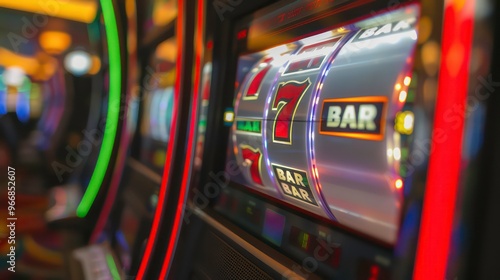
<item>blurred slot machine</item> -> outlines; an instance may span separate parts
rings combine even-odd
[[[2,119],[0,126],[2,136],[7,135],[11,144],[12,158],[10,165],[20,166],[19,195],[35,203],[20,213],[29,216],[31,211],[36,213],[33,223],[27,222],[40,237],[54,229],[73,237],[65,240],[57,234],[48,240],[42,238],[31,244],[27,250],[37,262],[44,253],[47,263],[58,264],[62,262],[59,253],[63,255],[72,248],[86,241],[100,213],[113,167],[119,141],[120,113],[123,109],[122,95],[124,66],[123,27],[120,23],[120,8],[111,1],[88,1],[81,3],[74,1],[58,7],[57,15],[48,16],[35,3],[14,4],[7,9],[2,5],[2,18],[13,13],[11,19],[28,20],[27,16],[44,20],[35,28],[31,20],[22,30],[30,30],[30,35],[22,39],[26,49],[11,51],[7,48],[0,48],[1,79],[0,86],[0,115],[8,114],[10,118]],[[36,205],[46,201],[45,193],[49,187],[51,209]],[[58,246],[63,252],[55,252]]]
[[[169,171],[172,167],[169,157],[176,142],[178,116],[182,110],[183,99],[179,97],[179,81],[183,74],[179,73],[180,41],[184,40],[177,27],[179,22],[177,1],[150,1],[145,5],[137,5],[136,1],[132,0],[125,3],[128,20],[127,30],[128,50],[128,71],[127,102],[117,161],[103,210],[90,238],[90,245],[76,250],[74,255],[84,269],[87,280],[102,276],[135,277],[139,269],[153,224],[154,213],[166,187]],[[96,254],[110,261],[104,262],[95,261],[87,257]]]
[[[487,132],[486,111],[496,99],[481,98],[470,111],[466,104],[475,93],[472,89],[487,76],[492,55],[492,13],[486,11],[490,1],[399,1],[395,6],[383,1],[263,1],[241,2],[199,1],[197,23],[204,27],[195,44],[203,47],[204,56],[200,61],[198,76],[203,77],[205,67],[211,69],[210,98],[199,98],[204,81],[195,82],[193,93],[198,97],[199,123],[197,149],[203,141],[203,153],[195,151],[195,163],[179,187],[190,193],[189,199],[179,194],[172,229],[156,233],[170,243],[164,252],[153,252],[150,258],[163,259],[144,277],[176,279],[451,279],[470,273],[472,256],[466,254],[472,241],[463,236],[464,230],[471,230],[470,215],[478,214],[467,205],[481,203],[473,190],[483,179],[477,171],[491,163],[480,157],[479,151],[494,150]]]
[[[51,175],[50,181],[54,186],[51,190],[51,208],[44,214],[50,226],[70,232],[74,230],[78,231],[78,240],[86,240],[100,214],[115,161],[120,141],[120,112],[124,110],[125,96],[122,92],[123,84],[125,80],[124,71],[126,49],[121,46],[125,38],[122,31],[123,27],[119,20],[121,16],[119,6],[104,1],[103,5],[95,5],[84,13],[90,18],[83,24],[79,22],[68,22],[68,28],[76,33],[81,32],[86,36],[75,36],[66,32],[46,31],[40,35],[39,42],[46,52],[57,55],[58,59],[42,58],[55,64],[49,65],[55,75],[44,85],[44,108],[38,128],[43,136],[37,146],[44,151],[47,164],[47,173]]]

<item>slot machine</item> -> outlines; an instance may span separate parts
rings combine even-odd
[[[474,226],[486,224],[481,212],[470,207],[481,205],[490,194],[494,194],[492,169],[498,157],[491,132],[493,120],[487,119],[497,101],[490,65],[497,54],[491,50],[498,40],[493,35],[493,15],[499,11],[490,1],[356,1],[198,1],[197,32],[194,46],[200,49],[194,63],[198,73],[194,82],[192,111],[201,125],[198,129],[192,127],[191,152],[185,160],[195,162],[181,175],[178,196],[169,198],[172,222],[149,237],[163,239],[165,251],[146,252],[145,258],[160,260],[137,278],[184,279],[453,279],[473,275],[478,267],[485,276],[495,270],[485,264],[489,255],[484,247],[498,248],[498,242],[491,238],[483,241],[483,251],[475,247],[487,234]],[[207,83],[210,94],[200,94]],[[211,82],[202,81],[207,72]],[[495,205],[493,196],[487,205]]]
[[[155,225],[154,213],[161,211],[156,208],[165,201],[173,168],[172,157],[182,157],[174,154],[181,146],[189,96],[182,93],[187,91],[184,84],[190,69],[183,66],[190,61],[189,52],[190,33],[185,21],[190,21],[183,1],[150,1],[145,5],[139,5],[135,0],[125,2],[126,13],[128,17],[128,55],[129,59],[128,80],[128,94],[120,146],[108,193],[102,212],[91,235],[89,245],[75,250],[72,257],[79,263],[79,271],[75,271],[75,275],[83,275],[88,279],[99,277],[127,277],[134,278],[139,271],[143,255],[150,241],[149,236]]]

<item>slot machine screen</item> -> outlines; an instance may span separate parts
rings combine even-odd
[[[322,225],[333,225],[392,247],[397,241],[405,198],[405,191],[411,184],[407,162],[412,141],[415,119],[413,105],[416,76],[413,72],[414,54],[417,43],[418,4],[406,4],[390,11],[330,25],[328,18],[308,26],[308,5],[298,7],[297,17],[305,16],[303,20],[286,21],[291,7],[273,10],[266,9],[252,18],[242,20],[235,31],[237,54],[236,77],[232,108],[227,109],[224,122],[231,126],[226,157],[226,173],[229,177],[231,187],[225,190],[216,204],[215,210],[259,236],[269,244],[283,248],[285,243],[294,250],[313,251],[315,238],[328,235]],[[321,222],[311,226],[315,232],[305,230],[305,223],[294,227],[289,211]],[[331,256],[331,265],[338,265],[340,249]]]

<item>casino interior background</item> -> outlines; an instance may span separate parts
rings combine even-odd
[[[0,260],[0,279],[499,279],[500,193],[499,109],[500,8],[496,0],[321,0],[284,1],[258,0],[0,0]]]

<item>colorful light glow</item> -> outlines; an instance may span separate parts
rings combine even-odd
[[[227,122],[233,122],[234,120],[234,112],[225,112],[224,115],[224,121]]]
[[[88,69],[88,74],[94,75],[98,73],[101,68],[101,61],[99,57],[95,55],[92,55],[91,58],[91,66],[89,70]]]
[[[446,275],[450,245],[460,174],[460,168],[462,156],[462,143],[465,114],[456,114],[460,120],[457,126],[450,126],[446,119],[446,112],[453,106],[460,108],[466,108],[469,69],[473,37],[475,1],[450,0],[445,2],[442,33],[441,58],[437,97],[433,130],[432,153],[429,160],[428,176],[425,192],[413,278],[417,280],[440,280],[445,279]],[[461,57],[460,63],[453,65],[459,67],[451,70],[447,62]],[[439,134],[448,136],[446,141],[439,141],[435,139]],[[460,48],[452,49],[456,44],[460,44]],[[457,6],[462,4],[466,6],[459,8]]]
[[[40,80],[48,80],[54,74],[56,66],[56,60],[48,55],[43,56],[38,54],[34,57],[25,56],[17,54],[4,48],[0,48],[0,66],[3,66],[4,68],[17,67],[21,68],[26,74]]]
[[[116,104],[120,104],[121,86],[121,67],[120,46],[117,22],[112,0],[101,0],[102,11],[104,19],[106,31],[106,36],[108,45],[109,65],[109,96],[108,107],[105,130],[99,155],[94,170],[87,188],[83,197],[76,211],[77,216],[82,218],[87,215],[100,189],[106,173],[113,149],[118,123],[120,110],[115,109]]]
[[[0,88],[0,115],[8,113],[7,112],[7,96],[6,89],[4,88]]]
[[[23,241],[26,252],[29,256],[35,260],[39,260],[54,266],[59,266],[63,264],[63,258],[61,253],[55,250],[48,249],[40,245],[34,240],[32,236],[29,235],[25,237],[24,236]]]
[[[413,130],[414,121],[414,117],[413,114],[407,114],[404,118],[404,123],[403,125],[406,130]]]
[[[413,112],[409,111],[403,111],[405,112],[400,112],[396,114],[395,122],[395,126],[394,126],[396,131],[402,134],[409,135],[413,133],[414,125],[414,120],[415,118]]]
[[[399,102],[403,103],[404,102],[406,101],[407,97],[407,92],[405,91],[401,91],[399,94]]]
[[[79,76],[87,74],[91,68],[92,64],[92,60],[90,55],[86,52],[81,50],[77,50],[67,54],[64,60],[64,63],[66,70],[76,76]]]
[[[113,280],[119,280],[121,279],[120,274],[113,257],[110,253],[107,253],[105,259],[106,257],[106,262],[109,270],[111,274]]]
[[[8,86],[17,87],[23,86],[22,85],[25,80],[26,76],[26,75],[25,71],[20,67],[16,66],[13,66],[6,69],[3,74],[3,83]]]
[[[0,7],[22,11],[33,13],[40,13],[54,17],[87,23],[91,23],[95,19],[97,10],[97,1],[69,1],[65,0],[53,1],[24,0],[20,1],[6,0],[0,0]]]
[[[175,62],[177,51],[176,42],[172,40],[167,40],[159,44],[155,51],[155,56],[159,59],[172,62]]]
[[[398,179],[395,181],[395,185],[396,189],[401,189],[403,186],[403,181],[400,179]]]
[[[393,149],[393,156],[396,161],[399,161],[401,158],[401,152],[400,148],[397,147]]]
[[[404,78],[404,84],[405,86],[409,86],[411,82],[411,77],[407,76]]]
[[[71,37],[68,33],[60,31],[44,31],[39,38],[39,42],[42,49],[48,53],[53,54],[59,54],[65,51],[71,44]]]
[[[177,16],[178,10],[177,12],[176,1],[174,0],[168,0],[166,1],[154,1],[154,5],[152,17],[153,23],[156,26],[163,26],[171,22]]]
[[[17,94],[16,109],[16,114],[19,121],[24,122],[24,123],[28,121],[30,117],[30,109],[29,92],[18,92]]]

